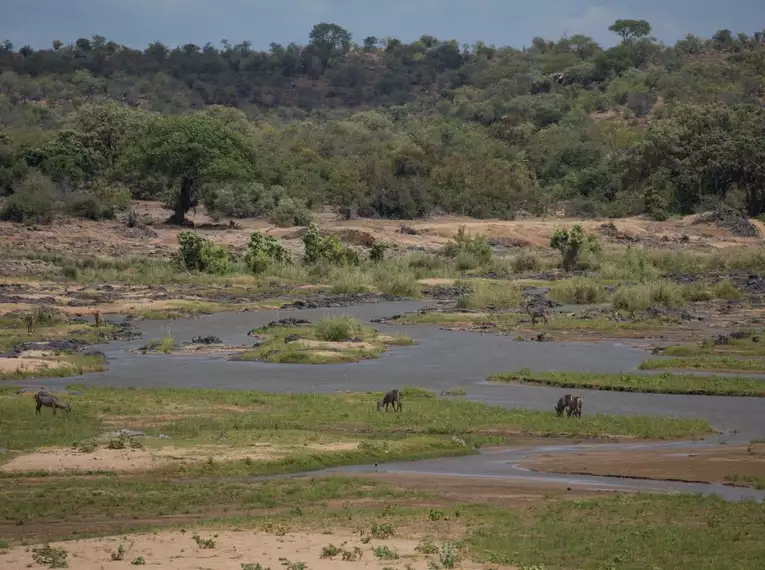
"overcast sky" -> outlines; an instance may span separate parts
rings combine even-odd
[[[0,39],[10,39],[17,48],[27,43],[37,48],[48,47],[54,38],[69,43],[79,38],[100,35],[119,43],[142,48],[155,39],[171,46],[188,43],[203,44],[208,41],[218,45],[222,38],[235,43],[248,39],[256,49],[267,48],[270,43],[306,43],[312,25],[324,21],[336,23],[350,30],[358,41],[371,34],[381,38],[389,35],[408,42],[424,34],[471,44],[479,39],[490,44],[524,47],[536,35],[555,40],[564,34],[584,33],[609,46],[618,39],[607,28],[617,18],[647,19],[652,25],[655,37],[670,44],[690,32],[707,37],[722,28],[751,33],[765,29],[765,0],[379,0],[0,0],[2,15],[0,19]]]

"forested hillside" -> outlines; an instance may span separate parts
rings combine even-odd
[[[553,41],[537,38],[525,49],[476,44],[469,47],[427,36],[407,45],[393,38],[354,39],[350,32],[333,24],[319,23],[311,32],[309,45],[271,45],[269,52],[254,51],[248,42],[169,47],[157,42],[139,51],[97,36],[67,45],[56,39],[46,51],[0,44],[0,187],[6,196],[0,218],[22,222],[48,223],[57,209],[92,218],[111,216],[135,197],[165,200],[177,223],[199,201],[213,212],[241,217],[265,216],[282,225],[302,224],[321,206],[334,206],[340,215],[415,218],[439,212],[511,219],[520,212],[614,217],[644,213],[658,219],[708,208],[721,202],[759,216],[765,208],[765,34],[735,34],[723,29],[707,40],[690,35],[672,47],[652,40],[650,23],[640,20],[617,20],[610,28],[620,42],[608,50],[581,34]]]

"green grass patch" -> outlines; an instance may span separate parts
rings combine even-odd
[[[466,286],[472,288],[472,293],[460,297],[457,302],[457,307],[461,309],[471,309],[476,310],[480,309],[495,310],[514,308],[521,306],[523,299],[520,287],[507,281],[489,281],[477,279],[466,281],[458,281],[455,286]]]
[[[736,486],[750,487],[759,490],[765,489],[765,477],[761,476],[746,476],[735,474],[730,475],[726,475],[725,480],[729,483]]]
[[[729,371],[734,372],[736,371],[756,373],[765,371],[765,359],[761,360],[755,359],[743,359],[730,356],[699,356],[701,357],[687,358],[655,359],[643,361],[640,365],[640,369],[645,370],[677,369],[688,370]]]
[[[490,565],[506,564],[529,568],[600,570],[604,568],[634,569],[657,568],[671,568],[679,565],[702,570],[736,570],[765,567],[765,548],[761,540],[765,525],[761,504],[754,502],[728,502],[718,498],[687,495],[658,495],[636,494],[586,500],[549,502],[523,510],[491,509],[466,541],[475,559]]]
[[[551,287],[549,295],[552,299],[562,303],[573,304],[595,304],[602,303],[608,300],[610,296],[603,284],[594,279],[581,277],[557,282]]]
[[[17,380],[47,377],[70,377],[95,372],[101,372],[105,370],[105,361],[102,355],[95,354],[91,355],[79,354],[60,354],[53,356],[40,358],[40,360],[50,361],[50,366],[31,369],[19,369],[9,372],[0,372],[0,380]],[[24,363],[24,359],[17,359],[20,366]]]
[[[372,327],[363,327],[358,319],[345,315],[325,316],[312,325],[289,327],[267,327],[253,330],[265,341],[258,347],[235,356],[235,360],[303,364],[323,364],[356,362],[366,359],[376,358],[385,351],[387,346],[409,346],[415,344],[412,339],[404,336],[390,337],[378,334]]]
[[[701,376],[666,374],[633,374],[629,373],[611,374],[601,374],[577,372],[533,372],[527,369],[516,371],[491,374],[487,379],[496,382],[516,382],[565,388],[575,388],[614,391],[675,394],[719,395],[724,396],[746,396],[765,397],[765,381],[745,377]]]
[[[450,437],[456,435],[470,443],[492,438],[521,434],[591,436],[622,436],[665,439],[699,436],[712,430],[704,421],[645,416],[587,415],[580,420],[562,423],[551,411],[514,410],[457,399],[436,398],[433,393],[405,388],[403,413],[376,412],[376,403],[383,394],[310,394],[278,395],[252,391],[82,388],[83,394],[64,398],[72,402],[72,412],[42,419],[34,415],[34,401],[30,394],[18,395],[10,389],[0,390],[1,446],[14,450],[28,450],[43,446],[69,446],[74,442],[90,439],[107,430],[109,419],[118,415],[120,427],[145,430],[149,434],[169,434],[169,444],[219,445],[246,446],[258,442],[293,444],[306,442],[368,439],[379,444],[401,440],[401,446],[417,436],[434,438],[452,450],[461,448]]]

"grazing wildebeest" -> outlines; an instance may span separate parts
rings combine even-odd
[[[559,418],[563,413],[567,408],[572,397],[571,394],[566,394],[559,399],[555,407],[556,414]]]
[[[547,306],[543,304],[545,301],[537,302],[531,301],[526,304],[526,311],[532,319],[532,325],[535,325],[537,318],[542,318],[546,325],[549,321],[549,312]]]
[[[377,410],[380,411],[384,407],[387,412],[389,404],[393,406],[393,410],[400,412],[402,409],[402,393],[397,389],[393,389],[385,394],[382,400],[378,401],[377,406]]]
[[[569,418],[573,415],[576,417],[581,417],[582,414],[583,398],[578,396],[573,396],[569,399],[568,404],[567,413]]]
[[[62,409],[68,412],[71,411],[71,406],[69,402],[62,404],[56,396],[41,390],[35,394],[36,410],[36,414],[41,414],[41,406],[51,407],[55,416],[56,413],[56,409]]]

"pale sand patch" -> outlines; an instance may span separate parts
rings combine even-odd
[[[243,448],[233,448],[212,445],[204,446],[175,447],[170,446],[159,449],[109,449],[101,446],[91,453],[83,453],[69,448],[52,448],[14,457],[0,467],[0,472],[15,472],[42,471],[58,472],[75,471],[105,471],[126,472],[148,470],[160,467],[174,462],[188,463],[203,462],[212,457],[217,461],[232,461],[250,459],[254,461],[264,461],[278,459],[288,455],[308,451],[325,452],[348,451],[358,449],[358,442],[315,443],[291,446],[285,445],[260,444]]]
[[[303,562],[309,570],[333,570],[338,567],[381,569],[387,566],[402,569],[408,564],[418,570],[428,569],[428,557],[415,551],[420,541],[412,538],[394,538],[362,544],[358,535],[347,532],[328,534],[296,532],[281,536],[262,532],[204,529],[183,531],[178,530],[50,543],[53,548],[64,548],[68,554],[69,567],[78,570],[127,569],[136,567],[130,563],[139,556],[143,557],[147,566],[169,570],[197,570],[205,568],[220,570],[241,570],[243,564],[260,564],[264,568],[280,569],[283,561]],[[9,570],[20,570],[34,565],[31,549],[19,545],[0,555],[0,567]],[[362,559],[354,561],[342,561],[342,554],[332,558],[321,558],[322,549],[330,544],[351,552],[357,547],[363,552]],[[380,560],[374,556],[374,549],[385,545],[401,557],[396,560]],[[201,549],[193,538],[196,533],[203,539],[215,540],[215,549]],[[457,566],[464,569],[499,568],[497,564],[485,565],[465,561]],[[123,561],[112,561],[111,554],[116,551],[121,543],[125,551]]]
[[[375,346],[369,343],[363,342],[333,342],[302,339],[294,342],[308,348],[314,348],[318,350],[331,352],[352,349],[374,350]]]
[[[34,358],[0,358],[0,373],[10,373],[18,371],[27,372],[37,371],[42,369],[51,368],[74,367],[71,363],[62,360]]]
[[[417,280],[417,283],[428,286],[452,285],[458,280],[454,278],[425,278],[423,279]]]

